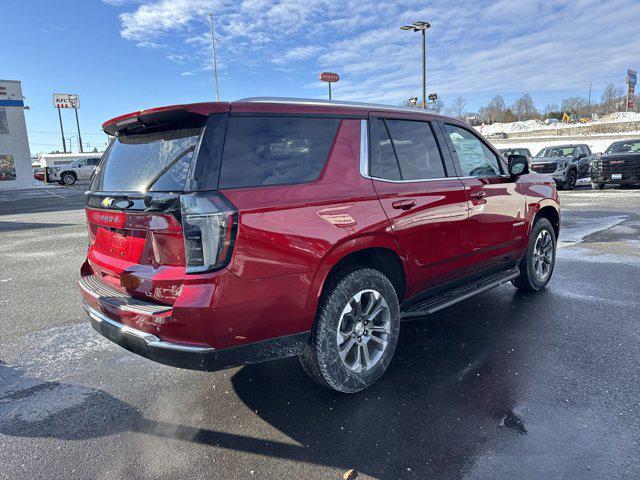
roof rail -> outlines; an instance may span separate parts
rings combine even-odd
[[[416,107],[409,107],[370,103],[331,100],[285,97],[249,97],[237,100],[231,103],[249,102],[247,103],[276,103],[287,104],[308,105],[346,107],[381,110],[408,111],[419,113],[423,113],[431,115],[440,115],[435,112]]]

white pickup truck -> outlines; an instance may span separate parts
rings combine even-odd
[[[88,157],[90,158],[81,158],[74,160],[71,164],[60,165],[49,167],[49,181],[53,182],[57,182],[63,185],[72,185],[79,180],[89,180],[100,161],[100,158]]]

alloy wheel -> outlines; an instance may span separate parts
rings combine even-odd
[[[380,293],[374,290],[368,289],[356,293],[349,301],[342,311],[338,326],[336,338],[340,359],[344,366],[353,372],[362,373],[374,367],[381,359],[387,347],[389,336],[391,332],[391,314],[386,300]]]
[[[533,254],[534,258],[533,266],[535,274],[539,281],[543,281],[547,278],[551,271],[554,253],[553,248],[553,242],[551,234],[548,230],[541,230],[537,236]]]

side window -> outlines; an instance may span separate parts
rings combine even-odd
[[[372,158],[372,166],[371,173],[373,177],[392,180],[422,180],[446,177],[441,155],[432,130],[430,123],[422,121],[398,120],[384,120],[378,119],[379,140],[379,158]]]
[[[473,176],[478,177],[497,176],[501,174],[498,158],[479,138],[464,128],[449,124],[445,124],[448,133],[454,146],[462,171],[462,176]]]
[[[416,180],[442,178],[446,177],[441,155],[429,122],[420,121],[386,120],[387,125],[400,168],[402,180]]]
[[[219,183],[221,188],[238,188],[271,185],[305,183],[316,179],[323,169],[336,134],[340,120],[333,118],[321,118],[301,117],[293,118],[277,117],[231,116],[229,120],[225,143],[223,151]]]
[[[401,180],[399,167],[387,129],[383,120],[378,119],[378,151],[379,155],[372,156],[371,163],[371,176],[378,178],[392,180]]]

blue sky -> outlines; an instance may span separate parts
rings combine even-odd
[[[422,19],[429,21],[427,74],[428,92],[436,91],[447,104],[459,95],[467,99],[469,110],[475,110],[499,93],[509,102],[529,92],[539,108],[572,95],[587,96],[590,80],[596,100],[609,81],[623,87],[627,67],[640,67],[640,1],[628,0],[503,0],[447,1],[265,0],[2,0],[4,48],[0,49],[0,78],[22,80],[26,104],[32,108],[26,114],[32,153],[60,148],[58,120],[50,95],[55,92],[80,94],[80,119],[84,142],[100,148],[106,140],[99,127],[104,120],[133,110],[168,104],[214,100],[207,12],[215,13],[221,96],[224,100],[263,95],[325,98],[327,86],[317,81],[319,71],[336,71],[342,79],[332,90],[336,99],[396,104],[420,92],[421,82],[419,34],[399,30],[398,26]],[[62,112],[66,136],[77,135],[72,111]]]

